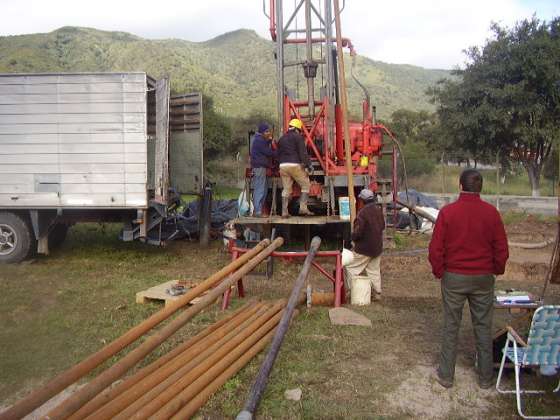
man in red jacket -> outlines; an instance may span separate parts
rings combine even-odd
[[[440,358],[436,379],[441,385],[447,388],[452,387],[454,378],[458,336],[465,301],[468,300],[475,335],[478,366],[478,383],[481,388],[489,388],[493,383],[492,327],[495,275],[503,274],[509,254],[506,233],[499,213],[493,206],[481,200],[479,193],[482,188],[482,176],[477,170],[467,169],[460,176],[460,194],[457,201],[444,207],[439,213],[429,247],[429,258],[433,274],[441,280],[444,320]]]

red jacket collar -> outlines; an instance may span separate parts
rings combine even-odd
[[[479,193],[471,192],[466,192],[462,191],[459,196],[459,200],[464,201],[480,201],[480,195]]]

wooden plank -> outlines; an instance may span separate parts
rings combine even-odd
[[[167,204],[169,184],[169,104],[170,96],[169,80],[165,78],[156,82],[156,112],[157,116],[156,129],[155,156],[155,177],[154,181],[155,193],[155,201],[163,204]]]
[[[82,112],[72,113],[62,113],[40,114],[35,113],[23,114],[18,114],[0,115],[0,125],[4,126],[42,124],[55,124],[60,125],[65,124],[97,124],[126,123],[141,124],[145,125],[145,114],[141,113],[125,113],[121,112],[105,113],[88,113],[86,109]]]
[[[86,113],[89,114],[111,114],[134,113],[146,114],[146,104],[143,102],[132,103],[116,102],[105,103],[84,101],[80,103],[54,103],[38,104],[34,103],[14,104],[0,104],[0,115],[10,115],[14,117],[18,115],[42,115],[46,114],[53,115],[80,114]]]
[[[39,134],[67,134],[112,133],[145,133],[146,129],[146,125],[144,121],[141,122],[106,123],[74,124],[12,124],[0,125],[0,135]]]
[[[167,293],[166,290],[177,284],[179,280],[172,280],[167,282],[159,284],[148,289],[140,292],[136,293],[136,303],[145,304],[151,301],[164,301],[166,307],[167,306],[182,296],[173,296]],[[189,304],[196,304],[204,295],[208,293],[208,290],[200,296],[196,298],[189,302]],[[188,283],[186,287],[190,289],[198,285],[198,283]]]
[[[102,73],[32,73],[22,74],[24,73],[4,74],[0,74],[0,84],[8,84],[12,85],[17,84],[31,85],[40,84],[59,84],[63,83],[68,84],[74,83],[85,84],[116,83],[121,84],[124,82],[129,82],[142,83],[146,86],[146,74],[143,72],[104,72]]]
[[[145,184],[146,178],[146,172],[140,173],[93,173],[71,174],[61,174],[57,177],[60,184],[141,184]],[[22,184],[32,184],[44,174],[36,173],[20,173],[10,174],[0,173],[0,185],[11,185],[15,183]]]
[[[86,103],[134,103],[145,102],[146,98],[145,92],[131,93],[91,93],[41,94],[23,94],[0,95],[0,105],[7,105],[36,104],[61,104]]]
[[[85,143],[81,144],[41,144],[29,145],[25,144],[19,145],[3,144],[0,150],[0,155],[41,154],[87,154],[91,153],[96,154],[113,154],[136,153],[141,153],[145,151],[146,147],[145,143],[129,143],[125,144],[121,143],[88,144]]]
[[[82,143],[93,144],[120,143],[146,143],[146,134],[142,132],[129,133],[127,132],[121,132],[105,133],[102,132],[98,133],[77,133],[71,134],[57,133],[42,134],[38,133],[8,134],[0,135],[0,144],[5,145],[30,144],[84,144]]]
[[[65,83],[53,84],[0,84],[0,95],[13,95],[18,94],[22,95],[33,94],[53,94],[60,93],[64,94],[73,93],[113,93],[117,92],[122,93],[142,93],[146,92],[146,85],[142,83]]]
[[[33,163],[31,164],[4,164],[0,165],[0,173],[11,174],[54,174],[58,173],[63,174],[91,174],[98,173],[102,174],[111,173],[146,173],[146,166],[142,163],[119,163],[115,164],[107,163],[82,163],[78,164],[70,163],[65,163],[60,165],[56,164],[41,164]]]
[[[10,164],[17,165],[23,165],[30,164],[34,165],[49,164],[54,165],[59,163],[62,164],[116,164],[125,162],[132,164],[146,164],[147,152],[140,153],[122,153],[104,154],[100,153],[52,154],[29,154],[7,155],[0,155],[0,165],[6,165]],[[34,172],[43,172],[37,170]]]
[[[337,216],[291,216],[288,218],[283,218],[280,216],[271,216],[266,218],[246,217],[241,217],[234,219],[233,223],[242,225],[251,224],[282,224],[305,225],[322,225],[334,223],[349,223],[349,220],[342,220]]]

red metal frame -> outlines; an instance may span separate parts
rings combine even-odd
[[[312,263],[313,268],[314,267],[329,280],[332,282],[335,296],[334,306],[339,307],[346,302],[345,298],[344,275],[342,266],[341,251],[335,250],[330,251],[317,251],[316,258],[335,258],[335,267],[334,274],[331,274],[315,260]],[[308,251],[274,251],[271,255],[271,257],[281,258],[289,260],[299,259],[303,259],[307,257]],[[232,254],[232,261],[236,259],[241,255],[251,249],[237,247],[232,245],[232,241],[230,239],[230,251]],[[222,310],[227,309],[231,295],[231,288],[224,293],[222,303]],[[237,283],[239,297],[244,297],[245,293],[242,278]]]
[[[290,119],[297,118],[305,122],[302,131],[306,144],[310,150],[313,161],[318,163],[326,177],[343,177],[348,176],[344,148],[344,131],[342,125],[342,112],[333,91],[319,100],[312,90],[308,90],[308,100],[290,98],[286,93],[280,99],[279,105],[283,110],[282,133],[287,131]],[[349,122],[349,135],[353,175],[363,175],[369,178],[367,187],[376,192],[378,191],[378,176],[377,158],[382,158],[383,141],[385,134],[394,140],[393,134],[384,125],[376,123],[367,93],[362,105],[362,121]],[[328,22],[330,32],[325,29],[318,31],[324,35],[312,37],[312,32],[317,30],[311,21],[306,21],[306,25],[312,25],[304,30],[288,30],[295,17],[302,12],[302,5],[306,8],[310,7],[308,3],[299,2],[289,17],[287,26],[283,27],[284,10],[277,0],[268,0],[268,15],[263,1],[263,10],[269,21],[269,29],[271,37],[283,52],[285,44],[307,44],[307,60],[314,62],[311,45],[337,43],[336,39],[332,38],[332,22]],[[392,182],[393,203],[395,208],[398,190],[397,181],[396,150],[393,145]],[[315,184],[309,195],[323,199],[325,185]],[[349,48],[351,56],[357,54],[349,38],[341,38],[341,46]],[[327,69],[328,77],[336,77],[336,72]],[[326,15],[330,15],[330,5],[325,5],[324,11]],[[284,62],[279,69],[283,79],[284,71]],[[318,147],[318,139],[322,139],[323,143],[322,147]],[[278,91],[283,91],[285,86],[281,86]],[[306,16],[312,12],[306,9]],[[295,188],[294,197],[299,193]],[[330,64],[336,66],[336,60]],[[336,85],[335,79],[330,85]],[[328,66],[328,61],[321,63]],[[315,11],[320,20],[319,12]]]

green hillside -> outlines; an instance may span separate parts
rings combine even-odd
[[[172,89],[177,92],[200,91],[213,98],[217,111],[232,117],[244,116],[256,112],[273,113],[275,109],[275,65],[273,57],[273,43],[258,36],[254,31],[240,30],[224,34],[208,41],[196,43],[178,39],[148,40],[124,32],[107,32],[88,28],[64,27],[50,33],[0,37],[0,72],[123,71],[144,71],[155,77],[170,75],[172,82]],[[449,75],[448,71],[424,69],[416,66],[387,64],[359,56],[356,61],[356,75],[367,86],[378,109],[378,116],[387,118],[395,109],[404,108],[415,110],[432,110],[432,106],[423,92],[438,79]],[[361,91],[350,77],[350,60],[347,64],[349,95],[353,114],[360,114]],[[300,75],[300,87],[306,84]]]

